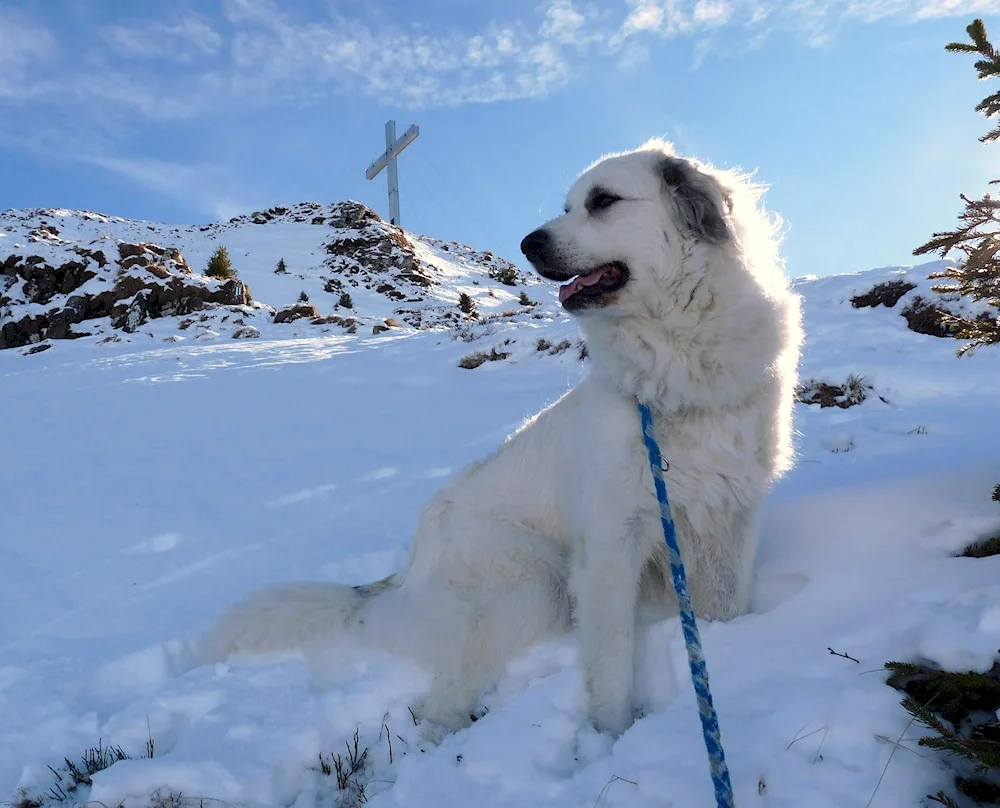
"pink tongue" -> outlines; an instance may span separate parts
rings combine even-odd
[[[584,276],[580,276],[559,288],[559,297],[560,303],[564,302],[571,296],[584,287],[596,285],[600,282],[604,274],[604,270],[599,270],[590,274]]]

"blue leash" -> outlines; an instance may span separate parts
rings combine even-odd
[[[652,414],[645,404],[638,402],[638,408],[660,511],[661,520],[668,551],[673,582],[676,593],[692,678],[702,726],[718,808],[734,808],[733,792],[722,746],[719,726],[709,687],[708,674],[691,599],[687,588],[686,575],[676,536],[664,479],[661,452],[654,436]]]

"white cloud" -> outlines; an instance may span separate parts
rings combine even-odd
[[[914,13],[915,19],[922,19],[960,15],[968,17],[996,13],[1000,13],[1000,0],[925,0],[916,4],[917,8]]]
[[[709,26],[725,25],[729,20],[733,10],[729,2],[725,0],[697,0],[693,10],[693,17],[696,22]]]
[[[655,31],[661,27],[665,18],[665,12],[663,6],[654,0],[634,0],[630,3],[631,9],[622,24],[622,33],[629,34],[642,31]]]
[[[163,58],[175,61],[188,61],[201,56],[218,55],[223,39],[208,22],[196,16],[189,16],[175,23],[152,22],[137,26],[118,25],[106,27],[100,30],[100,36],[109,47],[120,55],[126,57],[151,58]]]
[[[566,44],[576,44],[587,20],[574,6],[571,0],[552,0],[546,11],[540,31],[543,38]]]

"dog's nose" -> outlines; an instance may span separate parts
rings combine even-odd
[[[543,228],[540,228],[528,234],[522,241],[520,245],[521,251],[531,263],[544,263],[544,259],[551,242],[551,237],[548,231]]]

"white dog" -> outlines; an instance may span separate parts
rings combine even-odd
[[[664,141],[652,141],[635,151],[605,157],[583,173],[569,191],[564,214],[524,238],[521,248],[540,276],[564,283],[559,294],[563,307],[577,317],[589,348],[592,370],[581,384],[521,427],[495,453],[455,476],[423,511],[404,570],[360,588],[311,581],[264,590],[232,608],[205,637],[203,659],[353,643],[408,657],[431,671],[434,681],[416,712],[453,729],[467,725],[478,698],[512,656],[551,633],[578,626],[590,719],[598,729],[619,735],[633,723],[633,648],[638,609],[671,610],[674,594],[636,401],[649,405],[668,470],[666,480],[696,612],[703,618],[727,620],[747,610],[760,506],[770,484],[791,464],[791,410],[801,336],[799,302],[784,279],[773,226],[758,209],[759,193],[744,177],[680,158]]]

